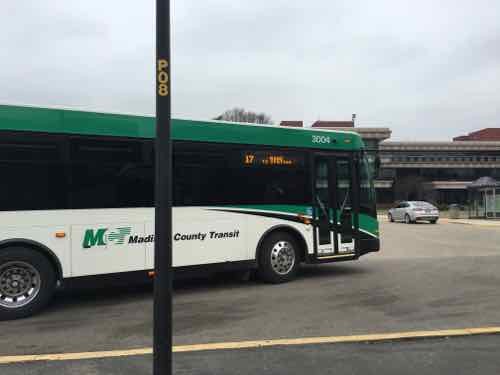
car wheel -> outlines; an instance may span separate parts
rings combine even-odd
[[[394,222],[394,219],[391,213],[388,213],[388,218],[389,222]]]
[[[405,223],[407,224],[411,224],[412,222],[412,221],[409,215],[407,213],[405,216]]]
[[[33,315],[42,309],[48,302],[51,298],[54,292],[56,284],[56,277],[54,269],[49,261],[46,257],[39,253],[30,249],[21,247],[12,247],[4,250],[0,250],[0,320],[7,320],[23,318]]]
[[[435,220],[430,220],[431,225],[432,224],[436,224],[438,220],[437,219]]]
[[[262,280],[269,283],[280,283],[288,281],[295,278],[300,260],[300,255],[299,246],[296,240],[292,236],[287,233],[281,232],[275,232],[268,236],[263,242],[260,248],[259,255],[258,277]]]

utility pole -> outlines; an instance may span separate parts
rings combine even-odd
[[[154,295],[153,375],[172,375],[172,370],[172,217],[172,162],[171,129],[170,50],[170,0],[156,0],[156,126],[155,159],[155,264]]]

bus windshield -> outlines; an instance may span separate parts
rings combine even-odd
[[[365,154],[360,161],[360,211],[363,213],[368,214],[372,216],[376,216],[376,208],[375,204],[376,200],[375,194],[375,190],[373,182],[373,176],[372,167]]]

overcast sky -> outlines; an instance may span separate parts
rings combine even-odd
[[[275,120],[303,120],[308,124],[316,120],[344,120],[357,113],[359,126],[387,126],[393,130],[393,140],[448,140],[457,135],[486,127],[500,127],[500,2],[496,0],[413,0],[357,1],[315,0],[301,1],[279,0],[172,0],[173,8],[173,114],[178,117],[202,119],[211,118],[235,106],[268,113]],[[154,1],[148,0],[16,0],[2,3],[0,14],[0,104],[19,103],[127,113],[154,114]]]

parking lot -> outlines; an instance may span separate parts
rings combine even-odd
[[[174,304],[174,345],[184,345],[259,340],[290,339],[419,331],[431,331],[499,326],[500,316],[500,228],[455,224],[440,221],[437,225],[388,223],[383,220],[381,224],[382,252],[366,256],[355,262],[303,267],[298,280],[288,284],[270,285],[241,280],[229,276],[176,282]],[[279,346],[255,349],[202,351],[174,355],[176,373],[216,374],[283,373],[399,373],[403,370],[410,373],[494,373],[500,366],[500,335],[479,336],[363,343]],[[71,291],[61,293],[51,306],[40,315],[29,319],[0,323],[0,356],[8,356],[116,351],[152,347],[152,289],[150,285],[128,287]],[[13,363],[0,366],[1,374],[95,373],[137,374],[150,372],[150,354],[88,360],[48,361],[25,361],[20,358]]]

